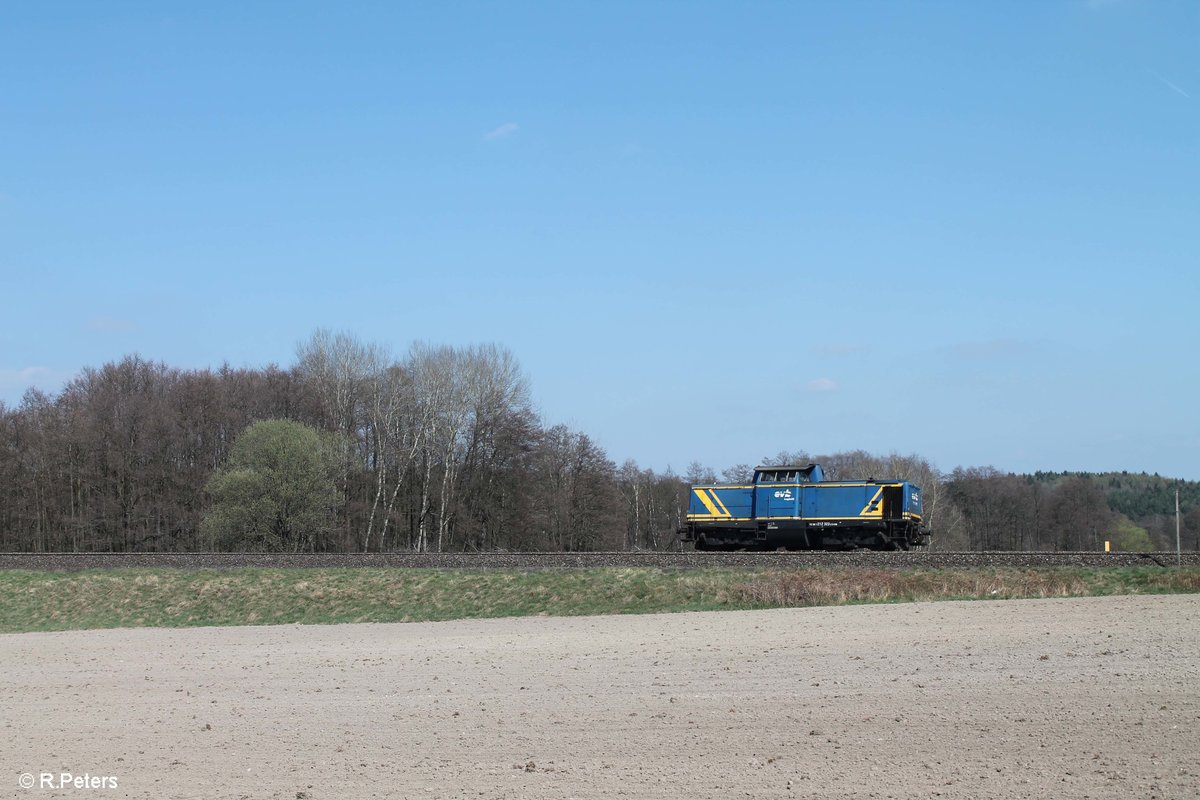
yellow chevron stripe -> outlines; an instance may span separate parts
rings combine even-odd
[[[882,508],[878,507],[881,502],[883,487],[881,486],[868,503],[859,513],[859,517],[870,516],[877,516],[882,517]]]
[[[693,491],[708,511],[711,516],[716,517],[722,516],[719,512],[707,495],[704,490],[698,489],[694,489]]]
[[[720,509],[724,517],[728,517],[732,516],[720,498],[716,491],[710,489],[709,491],[714,501]]]

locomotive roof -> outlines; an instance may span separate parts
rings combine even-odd
[[[819,465],[813,463],[805,465],[762,465],[755,467],[755,471],[788,471],[792,470],[801,471],[808,471]]]

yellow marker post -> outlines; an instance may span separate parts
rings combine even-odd
[[[1108,539],[1105,542],[1105,552],[1107,553],[1111,552],[1111,543]]]

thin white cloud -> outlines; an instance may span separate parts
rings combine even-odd
[[[948,347],[949,352],[956,357],[969,360],[982,360],[1026,354],[1034,349],[1031,343],[1015,339],[1007,339],[1003,338],[984,341],[975,341],[961,342]]]
[[[813,346],[810,351],[818,355],[840,357],[859,354],[867,352],[869,348],[865,345],[861,344],[827,343]]]
[[[34,366],[15,369],[8,369],[0,368],[0,395],[16,396],[33,386],[46,391],[55,391],[71,377],[66,374],[46,367]]]
[[[131,332],[136,330],[136,325],[131,321],[105,316],[99,316],[90,320],[88,324],[89,329],[95,332],[110,333],[116,333]]]
[[[1166,86],[1184,97],[1189,99],[1192,97],[1186,91],[1153,70],[1149,70],[1150,74],[1156,78]]]
[[[809,381],[806,385],[806,389],[810,392],[828,392],[835,391],[838,387],[837,383],[832,379],[827,377],[821,377]]]
[[[484,135],[484,140],[491,141],[511,136],[519,130],[519,125],[514,122],[508,122],[498,127]]]

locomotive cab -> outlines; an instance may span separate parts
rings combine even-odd
[[[804,467],[794,466],[761,466],[756,468],[754,474],[754,483],[817,483],[824,480],[824,472],[819,464],[810,464]]]

